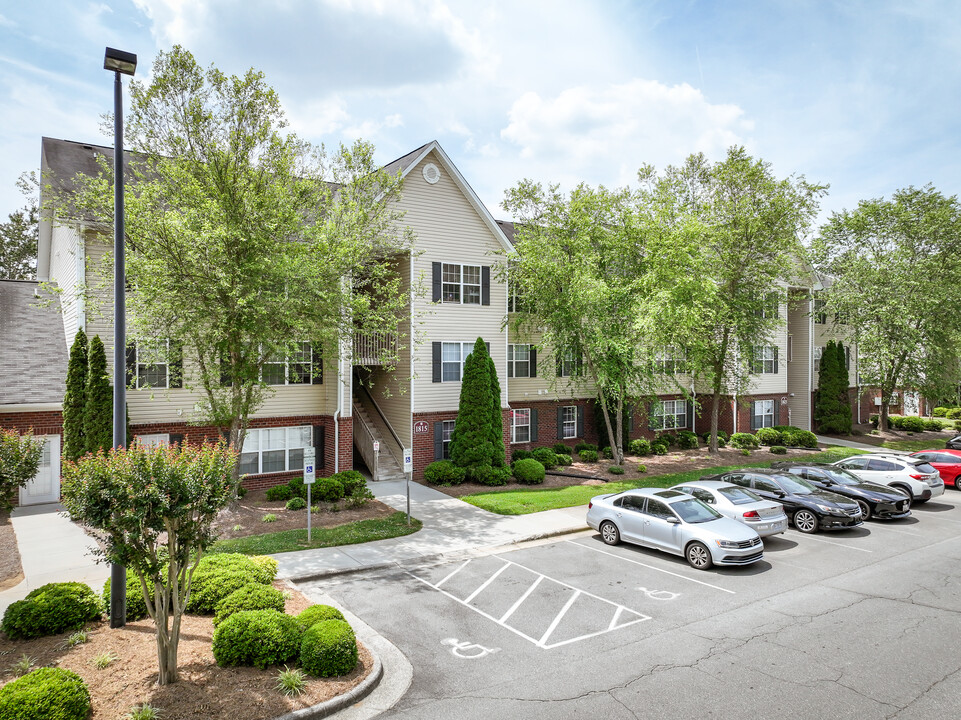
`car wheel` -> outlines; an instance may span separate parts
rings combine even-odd
[[[604,521],[600,527],[600,533],[604,543],[610,545],[617,545],[620,541],[620,537],[618,529],[614,523],[609,521]]]
[[[818,518],[814,513],[808,510],[798,510],[793,517],[793,521],[796,528],[801,532],[809,534],[817,532],[818,526]]]
[[[892,485],[893,488],[899,490],[907,495],[911,499],[912,503],[915,502],[913,494],[910,488],[906,486],[902,485]]]
[[[871,508],[865,501],[861,500],[856,500],[861,510],[862,518],[863,522],[869,520],[872,516]]]
[[[688,562],[692,568],[700,570],[707,570],[713,565],[713,561],[710,552],[706,546],[699,542],[693,542],[687,547],[685,555]]]

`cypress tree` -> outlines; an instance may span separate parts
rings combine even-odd
[[[845,353],[843,344],[831,340],[823,350],[818,376],[818,389],[816,397],[814,416],[819,428],[823,432],[842,434],[851,433],[852,414],[848,398],[848,373],[845,367]]]
[[[488,478],[492,470],[491,459],[493,454],[490,425],[491,413],[491,382],[488,370],[488,355],[485,342],[479,337],[465,362],[455,431],[451,441],[450,452],[452,463],[467,470],[467,479],[482,481]]]
[[[62,415],[64,439],[63,446],[63,458],[74,462],[83,455],[86,447],[83,433],[84,415],[86,404],[86,390],[88,367],[88,343],[83,329],[78,329],[71,347],[68,365]]]
[[[108,376],[105,350],[101,340],[97,334],[90,343],[86,406],[84,417],[84,425],[85,447],[87,452],[106,451],[113,446],[112,418],[113,412],[113,404],[112,391]]]
[[[490,433],[492,448],[491,465],[497,468],[506,466],[506,452],[503,439],[503,416],[501,408],[501,390],[495,364],[492,358],[488,356],[488,371],[491,382],[490,392],[491,399]]]

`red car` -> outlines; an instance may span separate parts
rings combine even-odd
[[[945,484],[953,484],[955,488],[961,490],[958,479],[961,474],[961,450],[949,449],[932,449],[912,453],[913,457],[924,460],[938,470]]]

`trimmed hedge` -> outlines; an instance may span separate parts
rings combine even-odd
[[[677,441],[679,449],[697,449],[699,446],[699,438],[694,432],[687,430],[682,430],[677,433]]]
[[[533,453],[529,450],[517,449],[512,452],[511,459],[512,463],[524,459],[528,459],[533,458]]]
[[[251,583],[270,585],[276,573],[277,563],[273,558],[265,557],[254,558],[234,553],[208,555],[203,557],[193,575],[190,597],[187,610],[192,614],[213,615],[219,602],[232,593]]]
[[[546,473],[545,467],[534,458],[517,461],[514,466],[513,473],[515,478],[519,483],[526,484],[539,484],[543,483]]]
[[[438,460],[427,465],[424,471],[424,475],[425,481],[431,484],[446,485],[455,485],[463,482],[466,474],[464,469],[456,466],[449,460]]]
[[[482,484],[489,486],[500,486],[507,485],[510,481],[512,477],[512,471],[510,467],[493,467]]]
[[[332,476],[325,478],[317,478],[312,489],[312,500],[319,500],[332,503],[341,500],[345,495],[345,490],[343,484],[336,478]]]
[[[549,448],[543,447],[534,450],[532,454],[533,459],[537,461],[547,469],[554,468],[557,464],[557,457],[553,450]]]
[[[621,475],[625,473],[625,471],[623,467],[617,465],[613,465],[608,468],[608,471],[612,474],[617,475]]]
[[[0,720],[85,720],[91,712],[91,701],[89,692],[82,678],[74,672],[62,668],[44,667],[33,671],[7,684],[0,689]]]
[[[638,456],[646,456],[651,454],[651,444],[647,439],[639,438],[631,441],[629,445],[629,451],[631,455]]]
[[[782,442],[782,433],[778,430],[772,427],[765,427],[757,430],[755,434],[760,445],[769,446],[779,446]]]
[[[669,444],[661,438],[659,438],[651,442],[651,451],[653,455],[667,455]]]
[[[787,448],[783,446],[774,445],[769,448],[769,452],[773,454],[782,454],[782,455],[787,453]]]
[[[126,612],[125,617],[127,622],[133,622],[147,617],[148,613],[140,581],[136,574],[128,568],[126,584]],[[109,577],[105,582],[102,593],[103,606],[109,613],[111,594],[110,588],[111,582]]]
[[[250,583],[233,592],[224,598],[217,604],[213,623],[215,627],[237,612],[253,610],[265,610],[272,609],[282,613],[285,609],[285,600],[283,592],[271,586],[257,583]]]
[[[597,462],[598,458],[598,454],[596,450],[584,449],[579,452],[579,456],[581,461],[590,463]]]
[[[212,652],[218,664],[223,667],[237,665],[253,666],[263,669],[269,666],[288,662],[298,656],[302,634],[301,624],[294,618],[276,610],[248,610],[235,613],[222,622],[213,633]]]
[[[557,454],[572,454],[571,448],[562,443],[554,444],[551,449]]]
[[[734,433],[730,439],[730,443],[731,447],[741,449],[752,449],[758,447],[758,438],[749,433]]]
[[[344,497],[362,496],[367,488],[366,478],[358,470],[344,470],[330,476],[340,482],[343,488]]]
[[[315,623],[304,632],[300,648],[300,664],[302,669],[310,675],[322,677],[331,677],[349,674],[356,666],[358,659],[358,653],[355,635],[349,624],[342,620],[332,619]]]
[[[597,451],[598,448],[596,444],[583,442],[577,443],[574,447],[574,452],[578,454],[585,450],[593,451]]]
[[[57,634],[83,627],[86,622],[99,619],[102,614],[101,600],[88,585],[80,582],[49,583],[30,592],[24,600],[14,602],[5,611],[0,629],[11,639],[30,639]]]
[[[292,488],[286,484],[269,487],[265,493],[267,501],[288,501],[293,495]]]
[[[339,609],[329,605],[318,604],[310,606],[301,612],[296,618],[304,629],[308,629],[316,623],[328,620],[338,620],[345,621],[345,618]]]

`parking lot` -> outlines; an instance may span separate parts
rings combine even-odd
[[[765,560],[750,567],[697,572],[679,558],[630,545],[606,546],[589,531],[490,555],[344,577],[303,587],[327,592],[395,644],[414,665],[412,688],[387,716],[408,718],[573,717],[745,717],[956,718],[961,709],[961,493],[953,491],[915,510],[912,519],[870,523],[853,530],[808,536],[793,530],[765,541]]]

